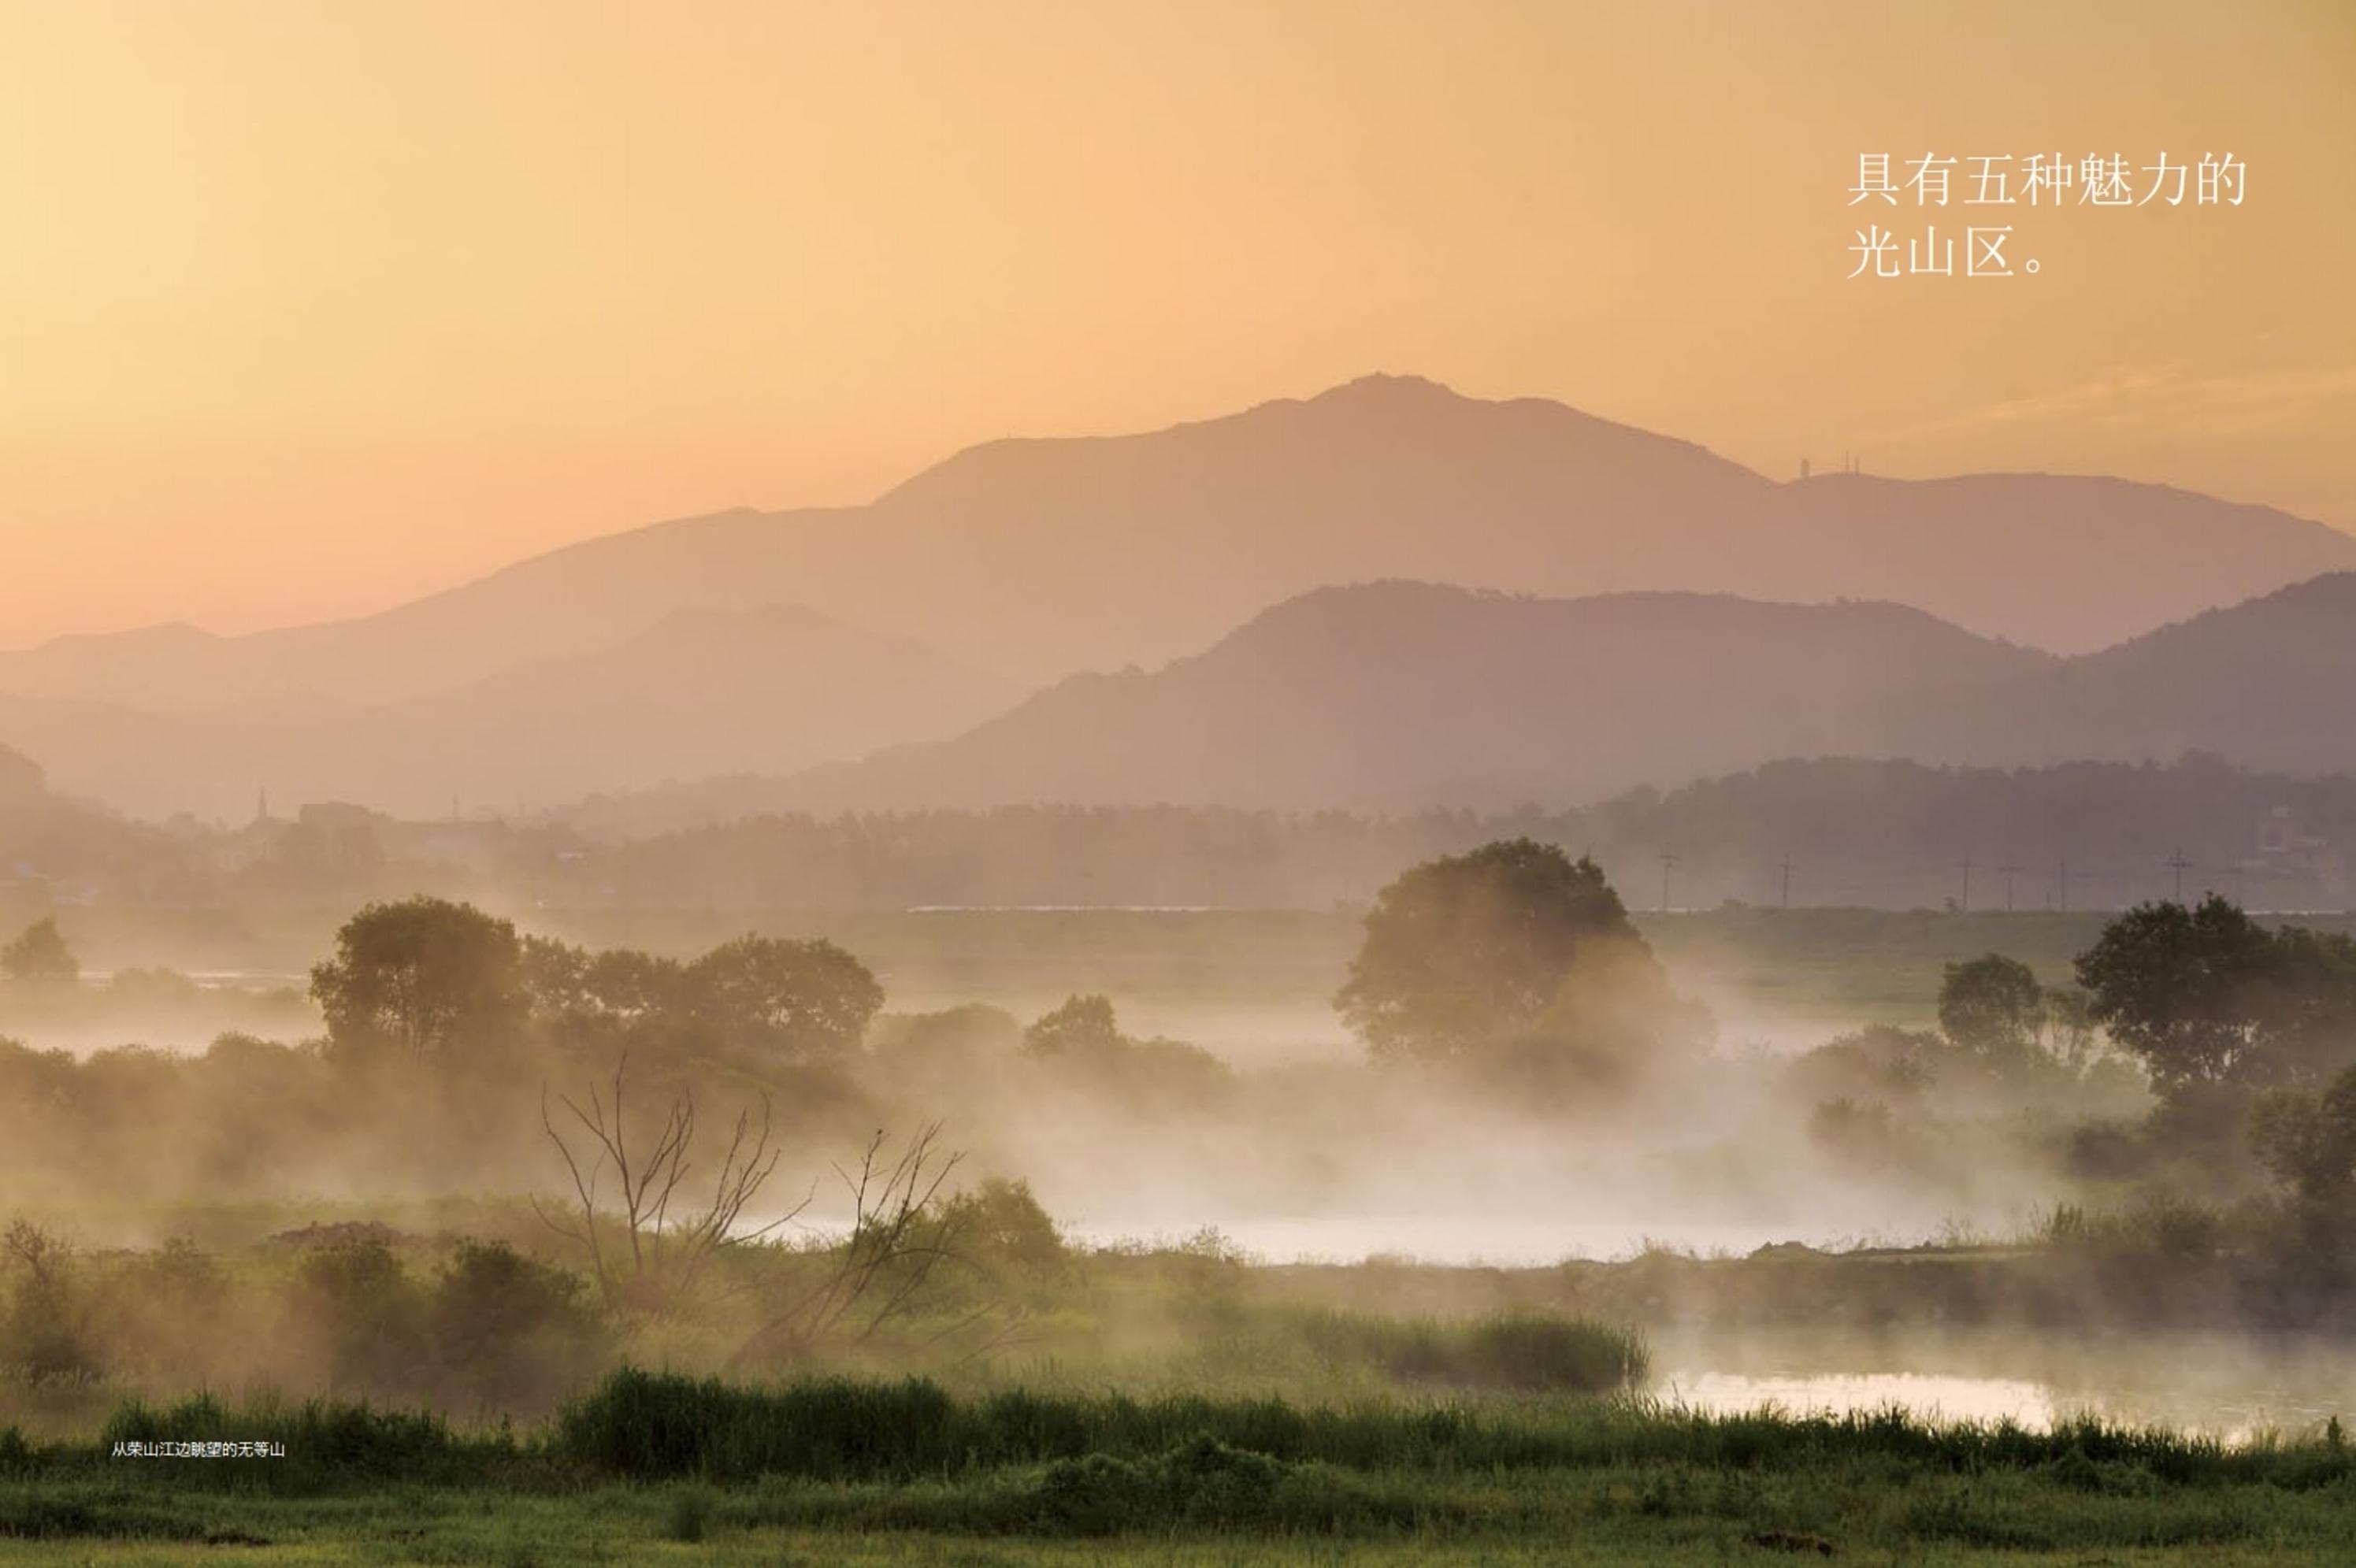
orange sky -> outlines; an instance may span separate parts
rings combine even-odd
[[[1380,5],[1365,0],[1125,4],[279,4],[0,1],[0,645],[178,617],[225,631],[376,608],[568,539],[719,507],[862,499],[961,444],[991,436],[1151,428],[1385,369],[1425,373],[1478,395],[1538,394],[1686,438],[1779,475],[1854,447],[1882,474],[2045,466],[2164,480],[2356,525],[2356,12],[2347,4],[1949,5],[1936,22],[1911,4]],[[2241,208],[2009,209],[2034,279],[1847,281],[1858,152],[2236,154],[2251,170]],[[1890,227],[1979,218],[1900,209]]]

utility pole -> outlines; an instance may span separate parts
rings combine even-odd
[[[2181,905],[2183,899],[2183,872],[2191,868],[2193,863],[2186,859],[2179,847],[2165,864],[2174,871],[2174,901]]]
[[[1974,868],[1974,861],[1968,857],[1961,863],[1962,883],[1961,911],[1967,913],[1970,909],[1970,892],[1971,874]]]
[[[1787,854],[1781,862],[1781,881],[1780,906],[1788,910],[1792,865],[1791,858]]]
[[[2059,884],[2059,904],[2062,911],[2067,912],[2069,906],[2068,868],[2065,851],[2058,855]]]
[[[1669,891],[1670,874],[1679,864],[1678,859],[1673,852],[1665,850],[1660,857],[1662,869],[1662,885],[1659,909],[1665,913],[1669,907]]]
[[[2005,879],[2005,905],[2007,912],[2012,912],[2014,909],[2014,879],[2020,868],[2011,863],[2008,863],[1998,868]]]

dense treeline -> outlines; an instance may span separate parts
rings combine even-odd
[[[724,816],[709,823],[636,822],[617,804],[529,822],[402,823],[353,807],[318,807],[232,830],[141,827],[59,802],[19,778],[0,791],[0,916],[28,921],[59,895],[183,906],[351,903],[425,889],[486,902],[586,908],[849,909],[1024,905],[1319,908],[1366,901],[1399,866],[1522,835],[1590,854],[1623,887],[1655,889],[1683,908],[1741,902],[1893,907],[2123,908],[2179,890],[2218,890],[2255,909],[2348,908],[2356,848],[2356,781],[2256,774],[2195,753],[2168,766],[2083,763],[2010,771],[1838,759],[1782,762],[1664,793],[1642,789],[1580,812],[1432,812],[1389,816],[1177,807],[1089,808],[1044,805],[983,811]],[[1676,860],[1671,882],[1658,883],[1663,856]]]
[[[2212,757],[2190,755],[2169,766],[2082,763],[2039,769],[1940,768],[1910,762],[1825,759],[1780,763],[1663,793],[1643,789],[1581,811],[1498,816],[1431,812],[1395,817],[1169,808],[1127,810],[1043,807],[841,817],[768,816],[617,842],[574,861],[559,896],[591,904],[756,906],[784,887],[813,908],[890,904],[1140,904],[1311,908],[1367,900],[1398,866],[1503,837],[1527,836],[1593,856],[1622,888],[1652,888],[1664,853],[1678,862],[1666,896],[1685,908],[1739,901],[1933,908],[1968,900],[1977,907],[2123,907],[2175,891],[2174,858],[2190,860],[2196,886],[2233,891],[2255,907],[2332,909],[2349,904],[2348,863],[2356,857],[2356,779],[2296,780],[2237,770]],[[2286,848],[2261,853],[2261,827],[2272,821]],[[1967,889],[1960,867],[1969,859],[1981,874]]]

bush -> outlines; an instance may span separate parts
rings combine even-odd
[[[551,1409],[586,1377],[602,1355],[603,1334],[597,1316],[581,1300],[583,1283],[577,1276],[526,1259],[502,1243],[487,1244],[465,1241],[436,1282],[426,1317],[443,1380],[452,1392],[481,1407],[502,1411]]]
[[[53,1232],[21,1219],[9,1225],[4,1237],[6,1260],[17,1272],[5,1319],[0,1319],[0,1365],[12,1366],[32,1379],[93,1377],[99,1370],[98,1353],[89,1330],[83,1288],[70,1247]]]
[[[942,1232],[955,1237],[958,1260],[980,1271],[991,1287],[1031,1295],[1059,1281],[1070,1258],[1070,1251],[1055,1223],[1034,1197],[1026,1180],[984,1179],[977,1189],[950,1200],[943,1211]]]
[[[354,1240],[311,1251],[297,1266],[285,1292],[286,1341],[297,1353],[305,1349],[317,1362],[318,1381],[333,1394],[380,1394],[416,1390],[424,1382],[426,1326],[422,1297],[394,1253],[380,1241]]]
[[[1460,1322],[1432,1318],[1389,1318],[1339,1312],[1314,1313],[1304,1320],[1301,1335],[1317,1353],[1336,1366],[1372,1365],[1398,1381],[1517,1392],[1604,1393],[1641,1383],[1649,1367],[1648,1351],[1635,1331],[1541,1313],[1511,1311]]]
[[[1045,1070],[1088,1093],[1125,1101],[1139,1106],[1207,1105],[1231,1092],[1236,1084],[1234,1072],[1215,1055],[1192,1044],[1159,1038],[1140,1040],[1120,1032],[1111,1003],[1100,995],[1074,996],[1029,1025],[1023,1032],[1023,1051]]]
[[[1012,1497],[1007,1524],[1029,1533],[1098,1536],[1145,1528],[1264,1529],[1278,1523],[1280,1491],[1301,1467],[1199,1434],[1151,1459],[1129,1460],[1100,1453],[1055,1462]]]

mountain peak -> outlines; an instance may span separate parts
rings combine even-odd
[[[0,655],[0,693],[178,707],[209,706],[300,687],[368,701],[422,696],[534,659],[589,653],[654,624],[670,609],[735,611],[793,603],[862,627],[920,637],[978,665],[1044,684],[1078,668],[1161,663],[1202,648],[1258,610],[1324,583],[1398,579],[1464,583],[1567,598],[1636,590],[1684,590],[1805,603],[1840,598],[1902,603],[1976,631],[2067,653],[2089,651],[2213,607],[2356,563],[2356,539],[2316,522],[2127,481],[2028,475],[1783,485],[1696,445],[1540,397],[1472,397],[1422,375],[1384,373],[1152,432],[988,442],[947,459],[865,507],[723,512],[587,540],[376,616],[223,640],[183,627]]]
[[[1437,401],[1464,402],[1483,400],[1468,398],[1443,383],[1418,375],[1373,371],[1328,389],[1305,400],[1313,403],[1380,400],[1406,404],[1426,404]]]

